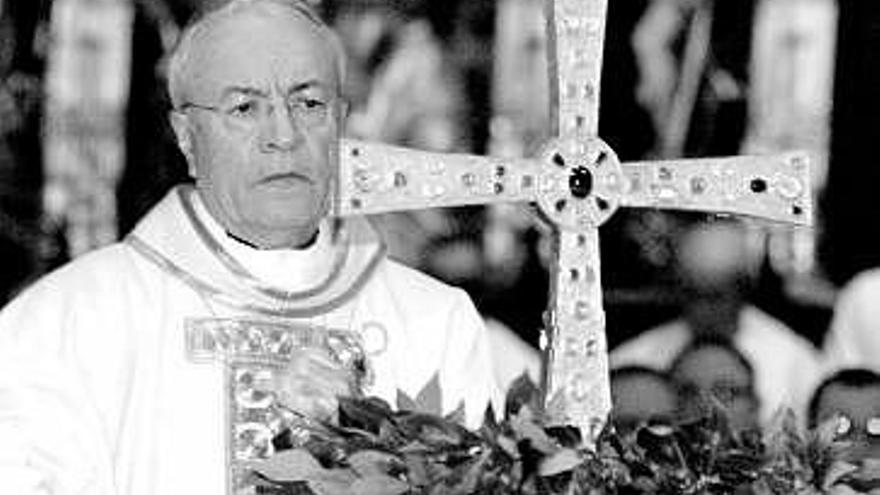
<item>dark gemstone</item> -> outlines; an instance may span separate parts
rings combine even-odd
[[[557,211],[561,213],[566,207],[567,203],[565,199],[561,199],[556,202],[555,207]]]
[[[557,166],[561,167],[565,167],[566,163],[564,158],[559,153],[555,153],[552,158],[553,161]]]
[[[759,178],[751,180],[750,187],[753,193],[763,193],[767,191],[768,187],[766,180]]]
[[[596,198],[596,202],[597,206],[601,211],[607,211],[610,205],[605,199],[600,198]]]
[[[360,149],[356,147],[351,149],[351,155],[355,157],[359,156],[360,154]]]
[[[585,198],[592,192],[593,180],[591,172],[586,168],[581,166],[572,170],[569,180],[569,185],[572,195],[578,198]]]
[[[803,209],[802,207],[798,205],[794,205],[792,209],[792,213],[797,216],[799,216],[803,214]]]

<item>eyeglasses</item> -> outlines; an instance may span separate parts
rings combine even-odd
[[[180,105],[179,110],[184,111],[191,108],[212,112],[219,115],[227,127],[238,130],[247,131],[256,129],[270,120],[276,109],[276,105],[267,96],[253,95],[245,95],[223,105],[214,106],[192,102],[187,102]],[[310,129],[325,125],[330,117],[337,102],[337,98],[333,97],[328,98],[293,94],[285,99],[284,103],[288,116],[296,122],[299,126]]]
[[[858,434],[857,429],[862,425],[857,425],[852,418],[845,414],[837,413],[832,420],[836,422],[835,432],[837,436],[842,438],[852,436]],[[863,426],[866,436],[880,440],[880,417],[872,417],[866,419]]]

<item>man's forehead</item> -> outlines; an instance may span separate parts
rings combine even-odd
[[[226,91],[230,88],[250,88],[267,92],[277,88],[288,92],[292,87],[308,84],[315,87],[335,87],[337,83],[333,51],[326,39],[313,22],[289,9],[275,7],[278,11],[252,9],[210,20],[198,35],[190,58],[191,70],[191,80],[196,84],[195,88],[218,93]]]
[[[880,384],[871,385],[859,387],[842,384],[834,384],[829,387],[823,395],[822,400],[822,407],[830,409],[844,407],[858,406],[859,409],[869,410],[875,413],[880,413]]]

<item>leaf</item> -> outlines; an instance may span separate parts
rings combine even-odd
[[[348,462],[352,469],[360,476],[381,475],[389,475],[394,469],[399,468],[401,462],[395,455],[385,452],[374,450],[362,450],[351,454],[348,458]]]
[[[522,406],[529,406],[534,411],[541,411],[541,391],[525,371],[521,375],[514,380],[511,384],[505,399],[505,418],[508,418],[518,413]]]
[[[252,469],[270,480],[281,482],[291,482],[307,480],[311,476],[318,472],[324,471],[316,459],[307,451],[299,449],[280,452],[265,460],[257,461]]]
[[[442,391],[440,383],[439,373],[435,373],[431,379],[422,389],[417,395],[416,400],[417,410],[423,413],[440,415],[443,412],[442,407]]]
[[[406,483],[396,478],[385,475],[377,474],[357,479],[351,486],[351,492],[358,495],[398,495],[406,493],[410,491],[410,486]]]
[[[397,392],[397,401],[398,411],[411,412],[418,412],[427,414],[442,415],[443,411],[442,404],[442,390],[440,384],[439,373],[435,373],[432,377],[418,393],[414,400],[405,392],[399,389]]]
[[[339,415],[339,422],[341,426],[360,429],[370,432],[374,434],[378,434],[382,423],[392,419],[393,413],[389,405],[380,399],[376,398],[367,398],[339,397],[338,401]]]
[[[403,391],[399,389],[397,391],[397,399],[396,397],[397,407],[398,411],[417,411],[418,407],[415,400]]]
[[[475,493],[478,489],[480,480],[485,471],[485,468],[492,454],[491,450],[487,449],[480,454],[477,459],[464,464],[457,470],[460,477],[458,481],[453,486],[453,492],[465,494]]]
[[[396,424],[407,438],[416,439],[429,446],[448,445],[458,446],[468,442],[474,443],[478,440],[475,435],[461,425],[446,420],[441,417],[420,413],[408,413],[396,418]]]
[[[509,423],[514,432],[515,436],[519,440],[528,440],[532,448],[546,455],[553,453],[558,449],[557,445],[546,433],[542,427],[537,424],[528,408],[522,408],[519,413],[510,419]]]
[[[584,462],[584,458],[575,450],[570,448],[565,448],[558,451],[541,461],[539,465],[539,474],[543,477],[548,477],[571,471]]]
[[[317,495],[358,495],[358,493],[352,490],[352,486],[357,478],[350,470],[344,469],[334,469],[332,470],[324,470],[312,474],[306,481],[310,489]]]
[[[450,413],[443,417],[448,421],[463,425],[466,421],[466,415],[465,404],[462,399],[454,410]]]

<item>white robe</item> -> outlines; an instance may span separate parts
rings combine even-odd
[[[83,256],[37,282],[0,312],[0,494],[228,494],[226,370],[221,362],[195,363],[186,352],[184,322],[191,317],[253,317],[248,308],[272,309],[263,295],[224,268],[197,232],[198,225],[257,278],[281,290],[302,291],[323,278],[340,246],[332,241],[329,224],[323,226],[318,240],[307,250],[256,251],[228,239],[196,200],[188,213],[185,207],[188,187],[170,192],[139,224],[128,240]],[[466,294],[385,258],[379,244],[363,220],[352,220],[345,269],[326,289],[276,310],[295,316],[291,321],[352,331],[362,335],[375,378],[365,392],[393,402],[399,388],[413,397],[438,372],[445,410],[451,411],[464,399],[468,424],[478,424],[489,399],[497,400],[484,325]],[[177,273],[161,260],[173,262],[183,273]]]
[[[824,363],[824,370],[828,375],[843,368],[868,368],[880,372],[880,269],[875,268],[860,273],[849,282],[840,292],[835,304],[832,321],[823,343]]]

